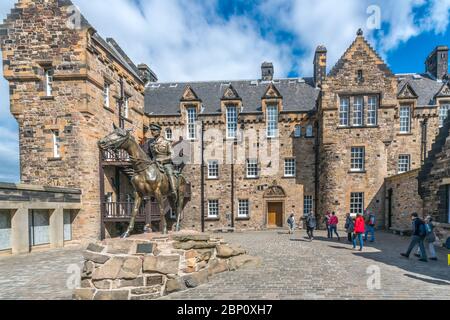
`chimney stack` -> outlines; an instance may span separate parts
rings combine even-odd
[[[449,48],[446,46],[437,46],[433,51],[427,58],[425,64],[427,74],[428,72],[432,76],[438,80],[444,80],[448,75],[448,54]]]
[[[158,80],[158,79],[155,73],[145,64],[139,64],[138,66],[139,74],[141,78],[144,82],[146,84],[150,82],[157,82]]]
[[[314,82],[316,86],[317,87],[322,84],[326,77],[327,67],[327,50],[325,46],[321,45],[319,46],[318,46],[315,52],[314,61]]]
[[[261,67],[262,73],[262,78],[261,76],[262,81],[271,81],[273,80],[274,70],[273,64],[270,62],[264,62]]]

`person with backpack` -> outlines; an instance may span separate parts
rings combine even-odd
[[[332,212],[332,214],[329,222],[330,228],[330,232],[331,240],[333,237],[333,233],[335,233],[337,235],[338,239],[338,241],[340,241],[340,237],[337,231],[337,226],[339,221],[337,217],[335,212]]]
[[[426,229],[425,224],[423,220],[419,218],[417,213],[413,213],[411,216],[412,220],[412,226],[413,234],[410,245],[406,253],[401,253],[401,256],[408,258],[416,245],[419,245],[420,250],[421,254],[421,258],[418,260],[424,262],[428,262],[424,244],[424,241],[426,237]]]
[[[376,226],[375,216],[372,212],[368,211],[367,220],[367,226],[365,234],[365,238],[364,241],[368,242],[368,236],[369,232],[371,234],[371,238],[370,242],[374,242],[375,240],[375,224]]]
[[[295,215],[292,213],[289,217],[287,221],[289,228],[289,234],[294,234],[295,230]]]
[[[365,232],[365,222],[363,217],[361,213],[358,213],[354,224],[354,230],[352,239],[353,241],[353,248],[355,251],[356,247],[357,239],[359,240],[360,248],[359,252],[360,251],[362,251],[364,246],[363,235]]]
[[[353,241],[354,223],[354,221],[350,214],[351,213],[347,213],[346,218],[345,228],[348,235],[348,240],[351,244]]]
[[[436,240],[436,235],[434,231],[434,229],[433,220],[431,216],[427,216],[425,223],[426,232],[425,243],[427,244],[429,252],[430,252],[430,260],[436,261],[438,260],[436,254],[436,252],[434,244]],[[420,247],[419,247],[417,252],[415,255],[416,257],[420,257]]]
[[[306,220],[307,234],[311,242],[312,241],[314,240],[314,231],[317,226],[316,219],[313,211],[306,217]]]

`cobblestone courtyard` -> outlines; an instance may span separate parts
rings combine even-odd
[[[285,231],[265,231],[244,233],[224,234],[224,238],[234,244],[240,244],[252,254],[263,257],[263,265],[258,268],[225,273],[213,277],[209,283],[189,291],[173,294],[167,299],[324,299],[450,299],[450,268],[447,263],[447,252],[443,249],[438,250],[439,262],[420,263],[414,256],[409,261],[399,256],[407,247],[410,239],[379,232],[377,242],[368,246],[362,253],[353,251],[344,238],[339,242],[326,240],[320,231],[316,240],[311,243],[304,238],[304,231],[297,231],[294,236],[287,235]],[[71,293],[66,284],[70,274],[66,272],[69,265],[82,263],[81,250],[66,249],[48,252],[38,252],[23,256],[13,257],[0,257],[0,299],[70,299]],[[374,266],[381,271],[381,290],[369,290],[367,286],[367,269]]]

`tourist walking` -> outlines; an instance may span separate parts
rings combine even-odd
[[[331,238],[330,221],[331,217],[331,213],[328,211],[327,210],[325,217],[324,216],[324,221],[326,225],[327,231],[327,238]]]
[[[401,256],[408,258],[416,245],[419,245],[421,257],[420,257],[419,261],[428,262],[424,244],[424,241],[426,237],[426,229],[424,221],[419,218],[417,213],[413,213],[411,216],[412,222],[412,226],[413,234],[410,245],[406,253],[401,253]]]
[[[366,219],[367,224],[367,228],[366,228],[364,241],[368,241],[368,235],[370,232],[371,237],[370,242],[374,242],[375,240],[375,232],[376,218],[374,214],[368,210],[367,213],[367,221]]]
[[[314,212],[312,212],[307,216],[306,220],[307,234],[311,242],[312,241],[314,240],[314,231],[317,226],[317,224]]]
[[[337,226],[339,222],[338,217],[337,217],[335,212],[332,212],[332,214],[329,222],[330,226],[330,234],[331,240],[333,237],[333,232],[338,237],[338,241],[340,241],[340,237],[337,231]]]
[[[427,245],[430,255],[430,260],[437,261],[437,257],[435,248],[434,244],[436,240],[436,235],[434,231],[434,229],[433,220],[431,216],[427,216],[425,223],[426,232],[425,243]],[[416,254],[414,255],[417,257],[421,257],[420,253],[420,247],[419,247]]]
[[[359,251],[362,251],[364,246],[363,237],[364,232],[365,234],[365,222],[363,216],[359,213],[358,212],[354,225],[354,231],[352,239],[353,243],[353,249],[356,249],[357,239],[359,242],[360,247]]]
[[[295,215],[292,213],[289,217],[287,221],[289,228],[289,234],[294,234],[295,230]]]
[[[350,213],[347,213],[346,218],[345,228],[348,235],[348,240],[351,244],[353,241],[354,223],[354,219],[351,217]]]

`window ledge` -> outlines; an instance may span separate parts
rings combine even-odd
[[[104,109],[114,114],[115,112],[112,108],[105,106],[103,106]]]
[[[122,116],[122,119],[126,121],[131,124],[133,124],[133,121],[128,118]]]
[[[365,174],[368,172],[365,170],[359,171],[355,171],[349,170],[348,173],[351,174]]]
[[[281,178],[286,179],[295,179],[298,177],[296,176],[284,176]]]
[[[42,96],[41,95],[40,100],[55,100],[55,97],[53,96]]]
[[[216,217],[218,218],[207,217],[206,216],[205,221],[211,222],[220,221],[220,218]]]
[[[409,132],[410,133],[398,133],[397,136],[413,136],[413,133]]]
[[[339,126],[337,127],[338,131],[340,129],[373,129],[380,128],[380,126],[378,125],[372,125],[356,126],[352,126],[348,125],[350,126]]]
[[[207,177],[206,180],[209,181],[217,181],[221,179],[218,177]]]
[[[261,178],[259,177],[250,177],[246,176],[245,179],[248,180],[257,180]]]
[[[252,219],[248,216],[246,217],[237,217],[236,216],[235,221],[248,221]]]
[[[62,157],[51,157],[47,159],[49,162],[53,162],[62,161]]]

